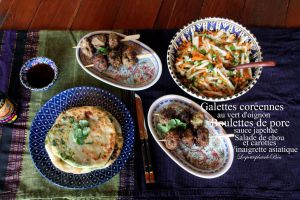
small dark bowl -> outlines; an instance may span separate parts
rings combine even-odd
[[[27,61],[22,67],[20,71],[20,80],[23,86],[31,90],[36,91],[44,91],[50,88],[54,83],[57,78],[58,71],[57,68],[56,64],[50,59],[45,57],[36,57]],[[28,71],[31,68],[39,64],[46,64],[50,66],[54,72],[54,77],[52,81],[47,85],[43,87],[39,88],[36,88],[32,87],[28,81],[27,77]]]

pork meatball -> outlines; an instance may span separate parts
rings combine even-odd
[[[109,36],[108,40],[109,46],[109,48],[113,50],[113,49],[117,49],[119,45],[120,36],[118,36],[118,35],[114,33],[110,33]]]
[[[193,114],[191,119],[190,121],[194,129],[196,129],[201,126],[203,125],[204,121],[204,114],[201,112],[197,112]]]
[[[108,64],[106,59],[105,56],[101,55],[102,54],[98,54],[92,57],[92,61],[94,65],[94,66],[99,72],[103,72],[104,71],[108,68]]]
[[[161,113],[165,118],[169,119],[176,118],[176,110],[172,107],[166,107],[168,108],[164,108]]]
[[[80,45],[80,49],[83,54],[89,58],[92,58],[93,57],[93,53],[94,51],[93,47],[87,38],[85,38],[81,41]]]
[[[167,149],[168,148],[169,150],[173,150],[177,148],[179,144],[179,137],[178,133],[174,131],[170,131],[166,136],[164,139],[165,139],[165,144]]]
[[[178,118],[183,122],[188,124],[190,120],[191,116],[190,115],[190,111],[186,109],[184,110],[178,114]]]
[[[122,64],[121,56],[121,52],[119,51],[113,50],[109,52],[108,56],[108,60],[111,65],[116,68],[120,67]]]
[[[201,127],[197,129],[196,134],[197,132],[196,140],[196,144],[203,147],[207,146],[209,143],[209,133],[208,129],[204,128],[205,127]]]
[[[105,47],[106,41],[107,40],[105,35],[101,34],[100,35],[96,35],[92,36],[91,41],[91,45],[92,43],[93,47],[97,49],[101,47]]]
[[[194,142],[194,137],[191,129],[187,129],[183,132],[182,137],[182,141],[187,147],[191,148],[193,146]]]
[[[137,55],[133,48],[131,47],[125,47],[124,51],[123,49],[122,57],[122,61],[125,66],[130,67],[136,64],[138,60],[136,56]]]

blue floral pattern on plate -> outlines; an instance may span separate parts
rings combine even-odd
[[[85,189],[95,187],[107,181],[117,174],[125,165],[131,154],[134,142],[134,122],[125,104],[114,95],[101,89],[92,87],[76,87],[64,91],[58,94],[45,103],[35,117],[31,126],[29,138],[29,148],[32,159],[37,169],[46,179],[55,184],[62,187],[74,189]],[[84,174],[76,174],[66,173],[59,170],[53,165],[45,149],[44,142],[45,144],[45,138],[50,128],[51,128],[57,117],[61,112],[72,107],[83,106],[87,105],[94,106],[99,106],[110,112],[118,121],[121,126],[124,139],[124,144],[121,153],[115,162],[105,169],[97,170]]]

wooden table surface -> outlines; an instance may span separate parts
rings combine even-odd
[[[0,23],[1,29],[95,29],[155,29],[178,28],[198,18],[217,16],[229,18],[239,22],[246,26],[288,27],[300,27],[300,0],[0,0]]]

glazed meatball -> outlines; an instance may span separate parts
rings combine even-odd
[[[191,129],[187,129],[183,132],[182,137],[182,141],[187,147],[191,148],[193,146],[194,142],[194,137]]]
[[[81,41],[80,45],[80,49],[83,54],[89,58],[92,58],[94,50],[91,44],[87,38],[85,38]]]
[[[92,57],[92,61],[94,65],[94,66],[99,72],[103,72],[104,71],[108,68],[108,64],[106,59],[105,56],[101,55],[102,54],[98,54]]]
[[[191,119],[190,121],[194,129],[196,129],[201,126],[203,125],[204,121],[204,114],[201,112],[197,112],[193,114]]]
[[[197,132],[196,143],[198,145],[204,147],[208,145],[209,143],[209,133],[208,129],[204,128],[205,127],[201,127],[199,128],[198,128],[196,132]]]
[[[101,47],[104,47],[106,43],[106,36],[102,34],[98,35],[92,36],[91,41],[91,43],[94,47],[95,48],[97,49]]]
[[[120,51],[112,50],[113,51],[109,52],[108,56],[108,60],[111,65],[116,68],[120,67],[122,64],[121,56],[121,52]]]
[[[163,109],[161,113],[164,117],[169,119],[176,118],[176,110],[175,109],[171,107],[166,107],[168,108]]]
[[[136,64],[138,60],[136,56],[137,55],[135,51],[134,51],[132,47],[125,47],[123,52],[122,55],[122,61],[125,66],[130,67]]]
[[[166,136],[165,139],[165,143],[166,147],[170,150],[172,150],[176,149],[179,144],[179,135],[178,133],[174,131],[170,131]]]
[[[110,35],[109,33],[109,40],[108,38],[109,48],[112,49],[117,49],[119,45],[119,41],[120,37],[116,34],[115,33],[111,33]]]
[[[190,119],[190,112],[189,111],[185,109],[184,111],[183,109],[183,111],[179,113],[178,117],[182,122],[189,123]]]

